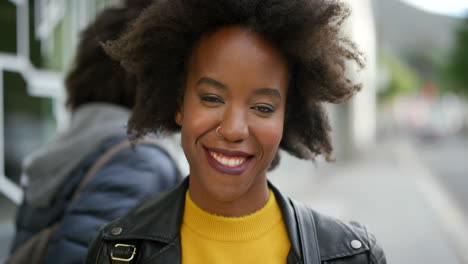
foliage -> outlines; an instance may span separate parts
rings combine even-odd
[[[449,81],[449,88],[455,92],[463,95],[468,96],[468,13],[456,33],[455,44],[448,63],[446,70],[446,77]]]
[[[388,73],[389,77],[383,88],[379,90],[378,94],[378,98],[380,102],[386,101],[401,93],[407,93],[407,94],[416,92],[421,86],[422,82],[419,76],[415,70],[407,64],[396,57],[392,57],[387,55],[380,54],[379,57],[379,68]]]

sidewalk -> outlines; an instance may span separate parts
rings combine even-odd
[[[375,234],[386,253],[388,263],[403,264],[457,264],[468,263],[468,232],[466,219],[461,212],[431,174],[422,164],[414,150],[406,143],[400,141],[379,144],[372,150],[358,159],[346,164],[334,163],[328,165],[320,164],[317,169],[309,166],[309,174],[292,169],[288,171],[288,175],[273,175],[272,180],[279,188],[292,197],[305,202],[320,212],[334,216],[344,220],[357,220],[365,224]]]

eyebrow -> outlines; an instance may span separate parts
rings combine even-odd
[[[218,81],[208,77],[203,77],[199,79],[196,84],[197,85],[203,84],[203,83],[211,85],[219,88],[225,90],[227,89],[227,86],[224,84]]]
[[[214,79],[207,77],[201,77],[196,83],[196,85],[205,84],[203,83],[208,84],[214,86],[223,90],[227,90],[227,85],[224,84]],[[274,96],[280,99],[282,98],[280,93],[278,90],[271,88],[261,88],[254,91],[254,95],[267,95]]]
[[[269,95],[274,96],[280,99],[281,101],[281,95],[279,91],[275,89],[271,88],[262,88],[255,90],[254,94],[257,95]]]

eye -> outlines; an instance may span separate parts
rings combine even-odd
[[[269,105],[256,105],[258,106],[253,106],[252,109],[256,110],[262,113],[263,114],[269,114],[275,112],[275,111],[274,107],[273,107]]]
[[[207,102],[212,104],[219,103],[223,103],[223,101],[220,97],[215,95],[210,94],[208,95],[201,95],[200,98],[202,101]]]

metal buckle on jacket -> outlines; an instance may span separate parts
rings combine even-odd
[[[112,250],[111,251],[111,259],[116,261],[120,261],[129,262],[133,259],[136,254],[136,247],[132,245],[124,244],[116,244]],[[122,256],[119,254],[118,253],[119,256],[115,256],[114,254],[114,250],[116,249],[120,251],[123,250],[118,248],[129,248],[132,252],[130,253],[130,251],[123,249],[124,250],[128,252],[119,252],[122,254],[128,254],[129,252],[131,255],[130,256]]]

